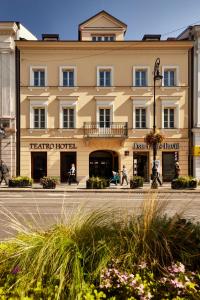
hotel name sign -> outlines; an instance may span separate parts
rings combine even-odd
[[[69,150],[76,149],[77,149],[76,145],[71,143],[31,143],[30,145],[30,149],[39,150],[62,150],[66,149],[64,150],[71,149]]]
[[[162,143],[164,144],[160,144],[158,147],[158,149],[169,150],[179,150],[179,143]],[[149,145],[148,147],[146,143],[133,143],[133,149],[135,150],[139,150],[150,149]]]

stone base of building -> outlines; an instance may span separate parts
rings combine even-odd
[[[92,138],[88,139],[75,139],[66,141],[66,139],[49,139],[48,142],[43,139],[35,141],[31,140],[21,140],[21,175],[25,175],[31,177],[37,182],[42,176],[56,176],[60,177],[61,182],[67,182],[69,179],[69,171],[73,163],[76,167],[76,177],[79,182],[85,182],[89,176],[112,177],[112,171],[121,172],[124,164],[127,168],[129,177],[136,175],[144,177],[145,181],[149,181],[151,173],[153,156],[152,150],[148,148],[142,139],[97,138]],[[163,143],[158,150],[156,163],[163,180],[167,182],[172,180],[174,176],[174,165],[176,161],[180,161],[181,175],[188,175],[188,139],[170,139]]]

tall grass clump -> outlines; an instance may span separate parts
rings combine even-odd
[[[111,264],[127,272],[132,272],[135,266],[145,262],[154,273],[162,275],[173,262],[180,261],[192,270],[200,268],[200,224],[188,221],[177,215],[169,218],[165,213],[166,205],[164,201],[158,202],[156,194],[151,194],[143,203],[142,207],[134,212],[118,210],[107,208],[89,212],[83,209],[70,217],[64,213],[57,224],[47,230],[41,229],[38,225],[38,230],[34,230],[27,224],[21,224],[14,219],[10,226],[17,229],[16,237],[1,242],[0,247],[0,294],[19,299],[26,297],[33,299],[67,299],[71,300],[88,299],[81,296],[82,291],[92,284],[97,285],[101,283],[101,272]],[[101,299],[96,296],[90,299]]]

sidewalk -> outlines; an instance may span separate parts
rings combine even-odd
[[[159,186],[157,190],[154,190],[150,188],[150,183],[144,183],[144,185],[142,188],[134,189],[130,189],[129,185],[124,185],[124,186],[111,184],[111,186],[105,189],[86,189],[86,184],[84,183],[74,184],[70,185],[66,184],[57,184],[56,188],[54,189],[43,189],[41,185],[38,183],[34,183],[32,187],[33,188],[9,188],[4,184],[0,185],[0,193],[3,192],[57,192],[76,192],[97,193],[147,193],[151,192],[166,193],[200,193],[200,186],[196,187],[198,189],[176,190],[171,189],[171,183],[164,183],[161,187]]]

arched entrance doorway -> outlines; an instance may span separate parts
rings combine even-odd
[[[95,151],[91,153],[90,152],[89,161],[89,176],[97,176],[106,178],[110,178],[112,175],[112,170],[114,170],[118,172],[118,155],[116,152],[107,150],[98,150],[100,151]]]

